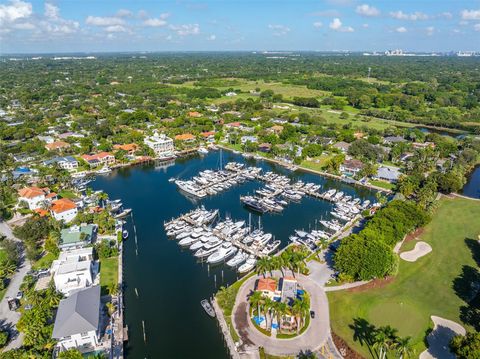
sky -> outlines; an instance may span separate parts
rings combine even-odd
[[[334,51],[383,51],[391,49],[402,49],[406,51],[480,51],[480,0],[295,0],[209,0],[201,1],[179,0],[174,1],[150,0],[0,0],[0,53],[58,53],[81,52],[172,51]]]

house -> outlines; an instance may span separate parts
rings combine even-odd
[[[382,165],[377,170],[377,174],[373,177],[376,179],[387,181],[392,183],[396,183],[400,177],[402,173],[401,173],[399,168],[397,167]]]
[[[93,250],[92,246],[87,248],[83,248],[65,251],[61,252],[58,259],[53,261],[51,268],[56,289],[60,292],[67,296],[78,290],[92,286],[95,282],[95,278],[98,272],[98,264],[93,261]]]
[[[344,153],[347,153],[350,146],[350,144],[346,142],[341,141],[336,143],[332,146],[332,147],[337,149]]]
[[[407,153],[402,153],[399,158],[400,161],[403,162],[407,162],[410,158],[414,156],[414,154],[409,152],[405,152]]]
[[[258,146],[258,150],[262,152],[270,152],[271,150],[272,145],[269,143],[263,143]]]
[[[435,148],[435,143],[431,142],[425,142],[423,143],[416,142],[412,143],[413,148],[418,149],[433,148]]]
[[[149,136],[145,137],[144,142],[146,145],[154,151],[156,157],[162,159],[173,158],[174,154],[174,143],[172,139],[163,134],[159,135],[156,130],[153,135],[154,136]]]
[[[127,154],[131,156],[135,154],[135,153],[138,149],[138,145],[134,143],[129,143],[131,144],[125,144],[121,145],[117,144],[112,147],[116,150],[122,150],[126,152],[127,152]]]
[[[79,226],[73,226],[69,228],[65,228],[61,230],[58,246],[61,250],[76,248],[82,248],[89,244],[91,244],[94,240],[96,233],[97,226],[92,224],[83,224]]]
[[[225,94],[225,96],[230,97],[238,96],[236,95],[238,94],[232,91],[228,92]]]
[[[361,139],[366,135],[362,132],[355,132],[353,135],[355,139]]]
[[[242,127],[241,123],[237,121],[238,122],[233,122],[225,124],[225,128],[226,127],[233,129],[238,129]]]
[[[286,277],[282,278],[279,284],[280,289],[281,293],[281,302],[291,305],[293,302],[297,297],[297,283],[296,279],[289,277]]]
[[[13,159],[15,162],[26,163],[36,160],[34,155],[26,154],[15,154],[14,156],[13,154]]]
[[[78,138],[82,138],[86,137],[82,134],[73,132],[66,132],[61,134],[59,134],[57,138],[64,139],[71,137]]]
[[[70,156],[66,156],[64,157],[55,157],[49,160],[44,161],[43,163],[45,166],[58,165],[60,168],[68,170],[73,170],[77,169],[79,164],[78,162],[74,157]]]
[[[55,141],[53,137],[51,136],[46,135],[46,136],[45,136],[40,135],[36,137],[41,141],[45,142],[46,144],[50,144],[54,142]]]
[[[187,133],[185,134],[176,135],[175,137],[175,140],[185,142],[193,142],[195,140],[195,136],[189,133]]]
[[[52,206],[50,209],[52,216],[58,221],[64,220],[67,223],[74,219],[78,212],[77,205],[71,200],[66,198],[62,198],[52,202]]]
[[[273,133],[278,135],[283,131],[284,127],[280,125],[275,125],[270,128],[270,129]]]
[[[115,163],[115,159],[114,155],[108,152],[101,152],[96,154],[90,155],[86,154],[81,156],[81,158],[85,160],[90,166],[91,167],[104,166],[111,165]]]
[[[255,143],[259,142],[258,141],[258,138],[255,136],[242,136],[241,139],[241,143],[244,144],[248,142]]]
[[[38,208],[41,208],[43,204],[48,203],[53,199],[56,198],[56,194],[52,192],[52,194],[48,188],[41,188],[33,186],[31,187],[27,187],[23,188],[18,191],[18,201],[27,203],[29,209],[34,210]]]
[[[54,141],[56,142],[48,143],[45,146],[45,148],[49,151],[62,150],[70,147],[70,144],[66,142],[62,141]]]
[[[399,143],[406,142],[406,141],[403,137],[399,136],[387,136],[383,138],[383,142],[386,144],[391,145]]]
[[[345,175],[349,176],[353,176],[360,172],[363,169],[364,165],[360,160],[354,159],[348,159],[343,162],[340,166],[340,171]]]
[[[257,283],[256,286],[256,291],[257,291],[261,292],[263,296],[268,297],[273,300],[273,297],[277,295],[277,283],[275,279],[271,278],[260,278]]]
[[[73,293],[67,298],[60,301],[55,320],[52,336],[53,339],[57,340],[57,348],[61,351],[65,351],[71,349],[76,349],[83,353],[94,351],[99,344],[100,330],[99,326],[100,320],[100,286],[93,286]]]
[[[323,146],[327,146],[332,144],[333,143],[333,139],[332,138],[317,136],[315,136],[310,139],[309,143],[313,143],[322,145]]]
[[[210,131],[206,132],[203,132],[200,134],[202,138],[208,142],[214,142],[215,138],[214,140],[215,135],[215,131]]]
[[[202,117],[202,114],[196,111],[190,111],[189,113],[188,111],[188,116],[190,117],[197,118]]]

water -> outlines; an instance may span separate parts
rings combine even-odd
[[[108,176],[99,176],[92,186],[95,190],[103,189],[114,199],[121,198],[126,208],[132,208],[138,237],[138,256],[136,250],[132,220],[127,225],[130,236],[124,247],[124,266],[126,321],[129,329],[129,341],[126,347],[127,358],[137,359],[150,358],[206,358],[213,359],[228,358],[228,353],[215,320],[207,316],[199,304],[202,299],[211,297],[221,285],[228,285],[238,278],[237,273],[223,266],[210,268],[205,264],[197,263],[190,250],[181,250],[176,241],[167,239],[163,227],[163,223],[202,204],[208,209],[219,209],[223,219],[228,214],[234,219],[248,221],[248,212],[241,204],[239,198],[242,194],[252,193],[264,184],[257,182],[247,182],[215,196],[206,198],[200,202],[191,201],[178,191],[175,184],[167,181],[170,177],[190,178],[203,169],[217,169],[219,164],[219,152],[214,152],[202,158],[197,156],[189,159],[179,159],[170,167],[162,169],[151,164],[121,169]],[[325,201],[305,197],[300,203],[292,203],[280,214],[262,215],[262,225],[266,232],[272,233],[285,246],[294,229],[307,229],[315,227],[315,219],[328,218],[332,205]],[[247,160],[238,155],[224,152],[224,163],[234,160],[260,166],[266,170],[273,170],[296,178],[321,184],[324,189],[335,188],[364,199],[375,199],[373,192],[307,173],[293,173],[268,162]],[[258,215],[252,214],[252,222],[258,224]],[[142,320],[145,324],[146,343],[143,336]]]
[[[462,194],[469,197],[476,198],[480,198],[480,166],[477,166],[472,172],[469,176],[465,185],[462,190]]]

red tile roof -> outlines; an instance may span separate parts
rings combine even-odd
[[[260,291],[266,291],[275,292],[277,288],[277,284],[275,280],[271,278],[260,278],[258,281],[257,286],[257,290]]]
[[[189,133],[185,134],[177,135],[175,137],[175,140],[186,141],[190,140],[194,140],[195,138],[195,136]]]
[[[56,213],[60,213],[71,210],[77,208],[76,204],[72,201],[71,200],[66,198],[63,198],[52,202],[52,206],[51,210]]]
[[[66,142],[62,141],[56,141],[45,145],[46,149],[50,151],[51,150],[55,150],[59,149],[66,148],[70,147],[70,144]]]
[[[207,138],[211,136],[214,136],[215,135],[215,131],[210,131],[206,132],[202,132],[201,135],[202,136],[205,138]]]
[[[88,162],[89,161],[95,160],[99,160],[106,157],[110,156],[114,157],[113,154],[112,154],[108,152],[102,152],[92,155],[90,155],[86,154],[81,156],[82,158]]]
[[[29,198],[29,199],[37,197],[48,194],[49,190],[48,188],[41,188],[33,186],[34,187],[27,187],[23,188],[18,191],[19,196],[25,198]]]

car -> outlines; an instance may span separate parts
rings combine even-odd
[[[310,315],[313,320],[315,317],[315,311],[310,311]]]
[[[48,269],[42,269],[37,272],[38,277],[40,278],[45,277],[50,275],[50,270]]]
[[[23,298],[23,291],[19,291],[16,296],[16,300],[17,299],[19,300]]]

